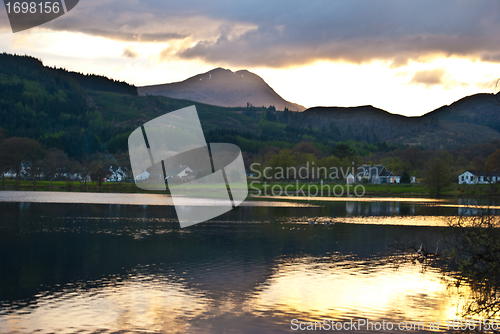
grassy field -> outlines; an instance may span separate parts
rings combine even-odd
[[[364,196],[380,196],[403,197],[432,197],[437,196],[433,190],[422,184],[357,184],[353,185],[337,184],[315,184],[299,183],[297,188],[297,183],[255,183],[249,183],[250,192],[255,194],[266,195],[273,196],[272,190],[275,190],[274,194],[277,195],[280,189],[286,190],[289,193],[297,192],[298,196],[307,195],[308,189],[312,197],[317,191],[317,196],[339,196],[341,193],[344,197],[348,192],[352,195],[355,189],[358,194],[363,192],[364,187]],[[463,185],[453,184],[441,190],[441,196],[447,197],[490,196],[499,196],[500,192],[497,186],[485,185]]]
[[[53,181],[51,189],[49,181],[37,181],[34,189],[32,181],[21,181],[18,188],[15,181],[6,179],[4,184],[0,186],[0,190],[41,191],[86,192],[119,193],[158,193],[165,194],[165,191],[160,190],[156,191],[149,191],[138,188],[134,183],[118,182],[102,182],[100,189],[97,182],[90,182],[84,183],[69,181]],[[297,188],[297,183],[260,183],[254,182],[249,184],[249,194],[255,196],[278,196],[281,190],[281,196],[288,194],[294,196],[332,196],[347,196],[348,192],[353,195],[355,189],[357,194],[361,194],[363,190],[359,185],[329,184],[299,183]],[[435,195],[430,189],[421,184],[397,184],[383,185],[363,184],[365,196],[417,197],[427,197]],[[479,185],[471,186],[454,184],[442,190],[442,196],[448,197],[471,196],[496,196],[500,195],[500,191],[495,187],[488,185]],[[209,191],[217,186],[207,184],[191,186],[189,190],[199,194],[202,192]],[[167,193],[169,193],[167,185]]]
[[[33,187],[33,181],[20,181],[19,186],[17,188],[15,180],[5,180],[5,184],[0,186],[0,190],[38,191],[51,191],[74,192],[91,192],[114,193],[158,193],[165,194],[165,190],[160,189],[156,190],[145,190],[138,187],[134,183],[122,182],[102,182],[100,189],[97,182],[87,182],[87,183],[71,181],[52,181],[52,188],[49,181],[37,181],[35,187]],[[211,191],[221,188],[219,186],[212,184],[201,184],[199,185],[192,185],[183,187],[183,191],[191,192],[198,197],[203,196],[204,193],[208,194],[212,194]],[[167,184],[166,186],[166,194],[170,193]]]
[[[19,187],[17,189],[15,180],[6,180],[5,185],[0,187],[1,190],[39,191],[52,191],[75,192],[92,192],[115,193],[151,193],[151,191],[142,190],[133,183],[115,182],[103,182],[100,189],[97,182],[87,182],[87,184],[73,181],[53,181],[51,190],[49,181],[37,181],[34,190],[32,181],[20,181]]]
[[[352,194],[355,190],[358,194],[363,193],[366,195],[389,195],[393,196],[402,195],[428,195],[428,189],[422,185],[380,185],[366,184],[362,185],[328,184],[322,184],[294,183],[257,183],[255,182],[250,184],[249,188],[251,192],[265,194],[269,195],[273,194],[278,194],[281,188],[283,192],[292,193],[297,193],[299,196],[305,193],[306,197],[309,192],[312,195],[317,193],[317,196],[342,196],[341,194],[345,195],[348,193]]]

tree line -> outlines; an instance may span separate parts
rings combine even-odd
[[[252,164],[257,163],[261,172],[266,168],[272,169],[293,167],[297,169],[307,166],[325,167],[327,169],[333,167],[357,169],[357,167],[365,165],[383,165],[388,170],[401,177],[401,183],[410,183],[410,176],[414,176],[433,190],[436,194],[440,194],[443,189],[452,183],[458,182],[458,176],[464,172],[469,171],[476,174],[480,172],[500,172],[500,140],[496,139],[491,142],[467,146],[457,147],[451,150],[426,149],[419,147],[411,146],[385,150],[381,150],[374,146],[352,141],[334,143],[326,149],[320,144],[304,141],[285,148],[270,146],[263,147],[256,153],[244,152],[243,155],[247,171]],[[327,179],[329,175],[319,174],[316,179]],[[374,151],[363,150],[367,147]]]
[[[104,179],[110,176],[110,170],[112,167],[115,171],[120,167],[126,171],[130,171],[130,163],[128,158],[128,154],[113,155],[96,153],[88,156],[81,160],[72,159],[62,150],[55,148],[45,149],[41,144],[34,140],[24,137],[18,137],[2,138],[2,133],[0,130],[0,170],[2,174],[2,189],[5,189],[5,175],[8,173],[16,179],[16,187],[18,190],[21,178],[33,180],[33,190],[36,190],[36,182],[40,180],[50,181],[50,190],[54,180],[77,180],[86,185],[87,180],[98,182],[99,188]]]

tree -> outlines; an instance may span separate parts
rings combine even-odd
[[[280,167],[285,169],[288,167],[292,167],[294,166],[296,162],[291,154],[291,153],[289,149],[282,149],[279,153],[272,156],[269,162],[269,166],[275,168]]]
[[[102,182],[107,175],[107,173],[100,162],[95,162],[91,164],[90,169],[90,174],[92,181],[97,182],[98,182],[98,186],[100,191],[102,184]]]
[[[477,174],[485,170],[486,166],[487,159],[481,156],[476,156],[475,158],[474,156],[472,163],[474,172]]]
[[[449,217],[448,228],[442,230],[442,235],[435,245],[428,244],[424,238],[417,242],[401,243],[396,242],[392,247],[397,251],[404,251],[392,260],[396,261],[401,260],[416,263],[415,259],[426,267],[439,268],[445,276],[450,276],[454,278],[453,286],[459,291],[464,286],[468,291],[462,307],[462,318],[470,318],[497,319],[500,313],[500,216],[496,215],[491,207],[494,200],[490,199],[489,205],[485,205],[484,198],[470,198],[468,206],[464,207],[464,215]],[[465,331],[459,333],[486,333],[486,331],[477,330]],[[419,243],[421,252],[416,253]]]
[[[457,218],[450,218],[448,232],[443,237],[445,249],[444,256],[444,269],[461,273],[460,278],[455,285],[458,287],[463,284],[470,288],[472,297],[469,302],[464,305],[464,317],[483,316],[490,319],[496,318],[500,313],[500,240],[499,235],[500,217],[494,214],[489,205],[485,207],[482,200],[476,199],[477,204],[465,209],[475,213],[471,215],[464,215]]]
[[[83,161],[76,166],[79,168],[80,179],[80,183],[82,180],[83,179],[85,187],[87,186],[87,180],[90,175],[90,171],[91,161],[89,157],[86,157],[86,158],[82,160]]]
[[[497,149],[495,152],[488,156],[485,165],[485,170],[488,171],[499,171],[500,169],[500,149]]]
[[[7,165],[6,161],[3,156],[3,154],[0,150],[0,170],[2,174],[2,190],[5,190],[5,173],[7,169]]]
[[[323,152],[315,146],[310,142],[303,141],[299,143],[291,150],[292,155],[293,154],[297,154],[301,155],[312,154],[316,156],[318,158],[322,158],[320,157],[324,156]]]
[[[4,140],[0,143],[0,158],[3,162],[3,171],[7,168],[14,170],[16,174],[16,188],[19,188],[20,175],[25,164],[28,165],[33,161],[37,159],[43,150],[41,144],[31,139],[22,137],[11,137],[11,138]]]
[[[412,170],[423,167],[422,166],[422,162],[424,159],[424,155],[421,150],[417,148],[412,146],[405,149],[401,152],[401,159],[404,161],[409,163]]]
[[[411,182],[411,177],[409,173],[407,172],[409,171],[404,170],[401,176],[401,178],[400,183],[405,184],[410,184]]]
[[[405,168],[403,168],[403,164],[399,158],[400,157],[394,156],[391,161],[386,167],[389,170],[394,172],[396,176],[397,175]]]
[[[52,148],[47,151],[44,159],[43,166],[44,173],[50,180],[50,190],[52,190],[52,183],[55,178],[58,174],[64,173],[68,167],[70,163],[68,156],[61,150],[56,148]]]
[[[43,159],[45,154],[44,149],[42,149],[40,144],[40,150],[32,155],[32,157],[27,161],[26,165],[29,169],[29,174],[31,175],[33,184],[33,191],[37,190],[36,189],[36,179],[39,178],[42,172],[43,164]]]
[[[425,173],[424,181],[427,186],[435,191],[438,196],[440,195],[442,189],[450,184],[451,184],[450,171],[448,166],[443,160],[439,158],[435,158]]]
[[[7,136],[6,134],[7,132],[4,128],[0,127],[0,141],[4,140]]]
[[[349,146],[350,145],[343,143],[339,143],[341,144],[337,144],[332,154],[341,159],[348,157],[351,157],[355,155],[355,153],[354,149]]]

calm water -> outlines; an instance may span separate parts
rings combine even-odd
[[[447,288],[454,282],[432,269],[423,270],[419,264],[404,264],[397,268],[386,252],[395,239],[418,240],[423,236],[431,243],[438,241],[448,216],[459,215],[463,203],[442,201],[381,199],[377,201],[324,201],[296,204],[289,202],[251,202],[209,222],[182,229],[178,227],[174,208],[153,195],[135,197],[140,205],[129,205],[130,197],[113,194],[101,197],[90,194],[18,194],[17,202],[0,202],[0,333],[162,333],[272,333],[291,332],[291,319],[308,320],[365,318],[373,320],[425,322],[455,318],[461,307],[459,294],[467,293]],[[311,218],[332,219],[338,223],[331,226],[311,226],[306,223]],[[69,203],[77,198],[102,204]],[[0,192],[0,200],[13,199],[12,194]],[[23,203],[54,201],[60,203]]]

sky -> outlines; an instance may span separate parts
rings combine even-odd
[[[251,1],[211,0],[80,0],[79,4],[67,14],[41,26],[13,34],[10,27],[5,7],[0,5],[0,52],[30,55],[41,59],[45,65],[61,67],[78,72],[99,74],[140,86],[180,81],[218,67],[234,70],[246,69],[259,75],[285,99],[308,107],[372,105],[390,112],[410,116],[418,116],[472,94],[497,92],[496,82],[500,77],[500,0],[467,1],[338,0],[255,0]]]

